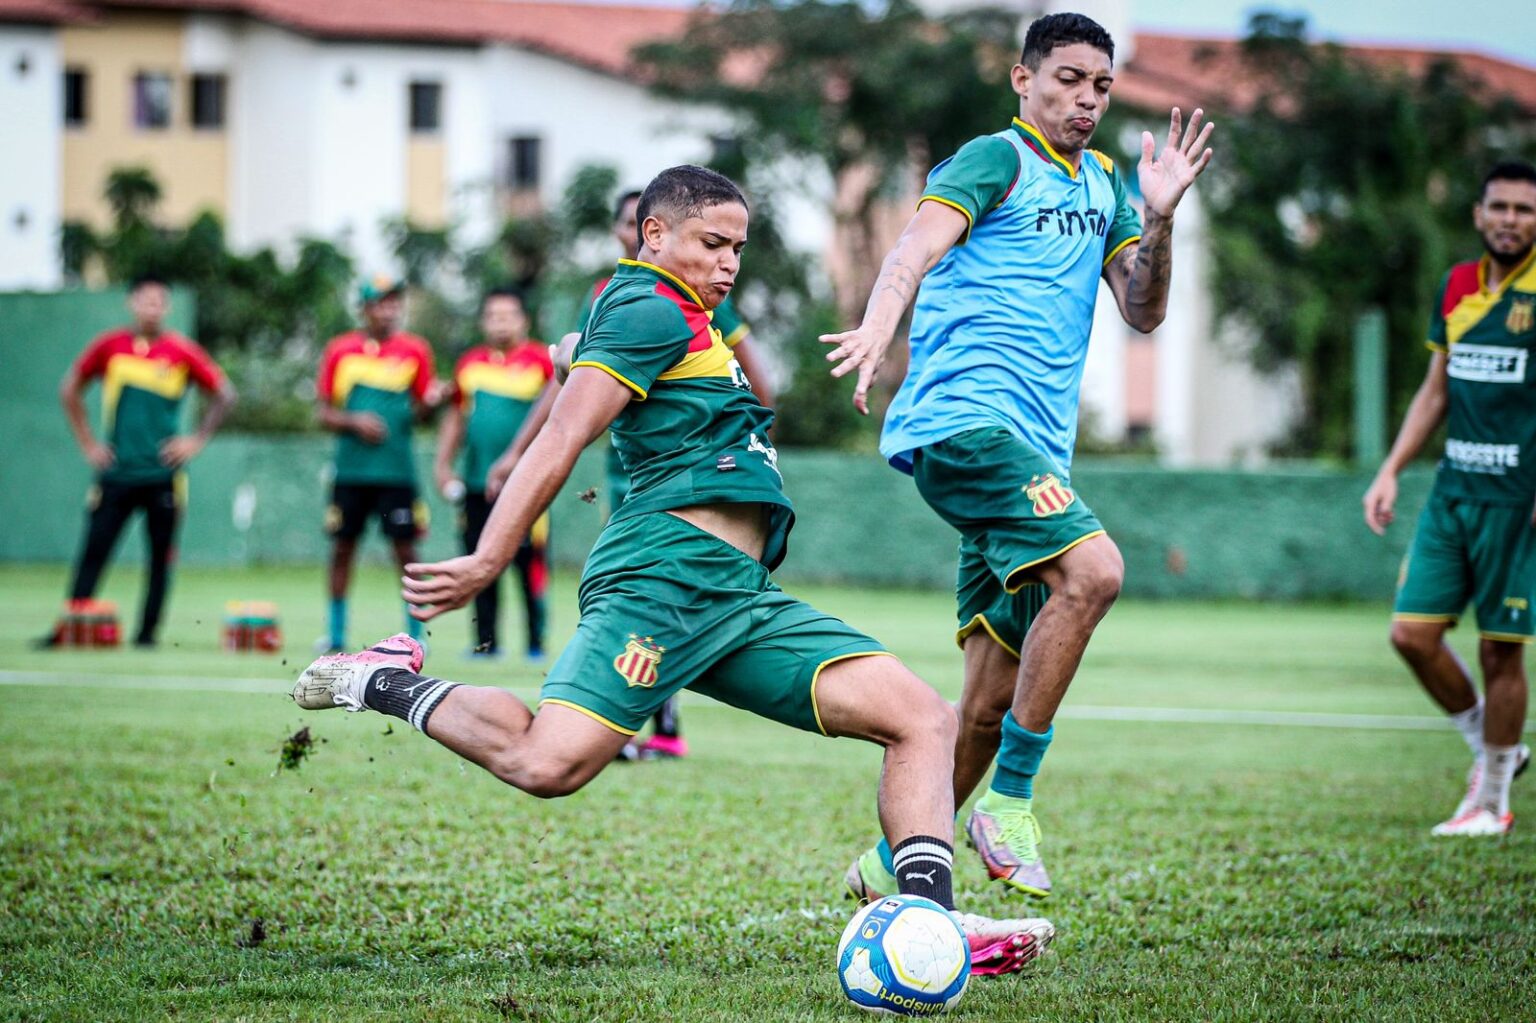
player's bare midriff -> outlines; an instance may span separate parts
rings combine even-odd
[[[698,505],[672,509],[667,512],[713,535],[756,560],[761,560],[767,537],[767,519],[765,507],[759,503],[722,503]]]

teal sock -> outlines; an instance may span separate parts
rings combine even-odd
[[[1001,795],[1018,798],[1032,798],[1034,778],[1053,737],[1054,727],[1050,727],[1043,733],[1030,732],[1018,723],[1010,710],[1004,717],[1002,724],[1002,737],[990,790]]]
[[[423,635],[425,623],[422,621],[410,615],[410,605],[406,604],[405,611],[406,633],[413,639],[420,641]]]
[[[329,604],[329,638],[330,646],[334,649],[344,649],[346,645],[345,635],[346,631],[347,609],[347,601],[345,597],[338,598],[332,597]]]

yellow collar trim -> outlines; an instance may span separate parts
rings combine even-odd
[[[703,309],[702,302],[696,293],[688,285],[675,275],[661,267],[651,263],[634,259],[622,258],[617,261],[619,265],[643,268],[659,275],[678,286],[691,301]],[[706,310],[712,320],[713,310]]]
[[[1514,281],[1524,275],[1526,271],[1531,269],[1536,257],[1536,245],[1521,262],[1507,273],[1498,288],[1491,292],[1487,287],[1487,271],[1491,261],[1491,257],[1485,253],[1478,261],[1478,283],[1480,293],[1487,295],[1500,296],[1509,288]]]
[[[1073,178],[1077,178],[1077,168],[1069,161],[1055,150],[1038,129],[1016,116],[1012,119],[1013,126],[1025,133],[1041,145],[1047,154]]]

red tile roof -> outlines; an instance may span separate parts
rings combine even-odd
[[[1194,105],[1241,110],[1249,108],[1267,90],[1264,82],[1251,73],[1243,60],[1240,40],[1137,33],[1133,57],[1117,71],[1113,94],[1116,102],[1146,109],[1164,110],[1176,104],[1187,111]],[[1479,84],[1486,98],[1509,97],[1526,110],[1536,112],[1536,68],[1476,52],[1377,46],[1346,46],[1347,53],[1379,68],[1397,70],[1417,77],[1437,63],[1448,59]]]
[[[0,0],[0,23],[63,24],[90,21],[94,14],[84,4],[62,0]]]

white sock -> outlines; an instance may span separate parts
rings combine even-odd
[[[1484,713],[1484,703],[1480,698],[1477,703],[1466,711],[1449,715],[1451,722],[1459,731],[1475,757],[1482,758],[1484,754],[1483,725]]]
[[[1477,798],[1477,805],[1501,815],[1509,811],[1509,787],[1519,760],[1520,745],[1486,746],[1482,779]]]

